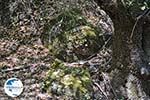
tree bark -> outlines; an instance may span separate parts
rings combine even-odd
[[[143,53],[141,46],[141,39],[142,25],[144,24],[138,23],[136,25],[136,20],[129,14],[121,0],[95,0],[100,7],[109,15],[113,22],[115,31],[114,30],[113,38],[113,42],[112,49],[113,53],[112,58],[112,73],[111,71],[112,77],[112,84],[117,94],[117,99],[122,97],[133,100],[143,100],[148,99],[149,92],[145,91],[144,90],[142,82],[143,82],[143,79],[141,78],[140,69],[144,68],[146,68],[142,66],[146,66],[141,56]],[[143,70],[143,73],[144,75],[149,73],[148,71]],[[149,84],[147,83],[146,83],[147,85]]]

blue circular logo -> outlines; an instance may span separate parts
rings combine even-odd
[[[9,79],[5,82],[4,87],[5,92],[8,96],[15,97],[19,96],[22,92],[23,90],[23,85],[21,81],[19,79],[15,78],[11,78]]]

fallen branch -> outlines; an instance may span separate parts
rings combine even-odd
[[[21,66],[10,68],[2,70],[0,71],[3,72],[15,71],[19,70],[24,69],[31,67],[30,65],[26,66]]]

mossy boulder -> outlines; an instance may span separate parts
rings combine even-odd
[[[60,59],[64,61],[71,62],[87,58],[88,57],[99,50],[102,46],[104,43],[103,36],[101,30],[90,23],[85,19],[80,10],[76,9],[73,9],[65,11],[58,16],[50,20],[45,27],[45,31],[43,35],[44,40],[46,43],[46,45],[49,49],[51,54],[57,58]]]
[[[65,66],[60,60],[55,60],[52,65],[49,71],[48,70],[47,76],[45,80],[43,89],[52,96],[55,97],[55,96],[59,97],[63,100],[70,100],[69,98],[73,99],[74,100],[90,100],[91,96],[91,78],[89,72],[87,68]]]

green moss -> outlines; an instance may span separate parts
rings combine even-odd
[[[49,93],[53,95],[58,95],[62,97],[63,98],[67,95],[69,99],[69,97],[76,98],[76,99],[85,98],[85,100],[89,100],[90,98],[91,80],[90,75],[88,69],[84,68],[74,67],[65,66],[63,63],[58,60],[55,60],[47,74],[47,76],[44,83],[44,89]],[[87,96],[84,95],[86,94]]]
[[[49,21],[45,27],[45,36],[43,40],[47,40],[46,44],[48,47],[50,51],[50,52],[53,56],[58,58],[64,61],[71,62],[87,58],[88,57],[99,50],[104,43],[104,42],[103,38],[101,34],[101,30],[98,28],[93,26],[91,23],[87,22],[87,21],[82,14],[82,12],[78,9],[73,9],[65,11],[62,13],[57,17]]]

